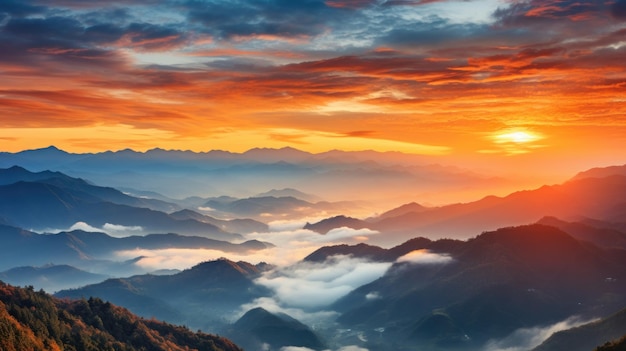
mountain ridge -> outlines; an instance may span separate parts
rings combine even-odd
[[[188,329],[157,321],[139,318],[125,309],[97,299],[69,301],[56,299],[42,292],[37,292],[28,288],[17,288],[0,282],[0,329],[2,333],[0,340],[0,349],[21,351],[44,350],[118,350],[122,351],[161,350],[183,351],[191,348],[209,351],[243,351],[226,338],[199,332],[195,334]]]

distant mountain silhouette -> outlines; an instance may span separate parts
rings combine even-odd
[[[377,219],[380,220],[388,218],[392,218],[404,215],[410,213],[418,213],[429,209],[426,207],[414,202],[410,203],[406,204],[391,210],[383,213],[378,216]]]
[[[44,293],[22,288],[13,287],[0,282],[0,350],[30,351],[35,350],[122,350],[126,351],[153,350],[185,351],[190,349],[212,351],[242,351],[229,340],[224,338],[199,332],[195,333],[184,327],[179,327],[152,319],[144,319],[132,314],[127,310],[98,299],[94,299],[70,301],[55,299]]]
[[[442,239],[435,241],[425,238],[420,237],[411,239],[404,243],[388,249],[362,243],[354,245],[340,244],[342,245],[325,246],[318,249],[304,258],[303,261],[318,262],[323,262],[332,256],[341,255],[348,255],[353,257],[366,259],[371,261],[388,262],[394,262],[399,258],[413,251],[418,250],[426,249],[440,252],[453,253],[463,246],[464,242],[456,240],[446,239]]]
[[[0,280],[15,286],[32,286],[37,290],[42,289],[51,293],[60,290],[100,282],[108,278],[108,275],[90,273],[68,265],[48,265],[39,267],[27,266],[13,268],[0,273]]]
[[[19,182],[36,182],[48,184],[55,186],[59,188],[69,190],[74,192],[79,191],[90,195],[96,197],[101,200],[119,204],[137,207],[149,208],[154,210],[170,212],[181,208],[178,205],[159,200],[133,197],[125,194],[113,188],[96,186],[82,179],[70,177],[60,172],[43,171],[41,172],[31,172],[19,166],[14,166],[7,169],[0,169],[0,185],[8,185]]]
[[[352,228],[369,228],[383,233],[371,238],[373,244],[389,244],[418,235],[434,238],[440,237],[459,238],[466,238],[480,232],[497,228],[534,222],[546,216],[552,216],[565,219],[583,216],[591,218],[616,222],[626,217],[626,176],[614,175],[603,178],[585,178],[573,180],[560,185],[546,186],[533,190],[515,192],[505,197],[488,196],[478,201],[425,209],[419,212],[409,212],[393,217],[378,218],[367,221],[352,220],[348,223],[329,224],[328,219],[308,226],[322,233],[338,226],[348,226]]]
[[[230,232],[244,234],[259,232],[268,232],[270,227],[266,224],[252,219],[242,219],[220,220],[188,209],[184,209],[170,214],[170,216],[178,220],[186,220],[190,219],[205,223],[209,223],[225,231]]]
[[[136,272],[136,268],[132,268],[123,263],[118,263],[107,261],[117,251],[141,249],[168,249],[172,248],[213,249],[228,252],[247,252],[266,249],[270,245],[253,240],[237,244],[202,237],[186,236],[174,234],[153,234],[145,236],[132,236],[120,238],[115,238],[103,233],[96,233],[80,231],[64,232],[56,234],[38,234],[14,227],[4,225],[0,225],[0,237],[2,241],[0,248],[0,269],[7,269],[19,266],[41,266],[51,263],[72,265],[76,267],[86,267],[93,271],[105,272],[112,274],[123,272],[127,274]]]
[[[323,262],[330,257],[338,255],[349,255],[354,257],[363,258],[374,261],[386,261],[388,250],[382,248],[377,246],[370,245],[363,243],[355,245],[349,245],[345,244],[330,246],[325,246],[316,250],[304,258],[303,261],[316,262]]]
[[[602,178],[614,175],[622,175],[626,176],[626,164],[624,165],[620,165],[614,166],[593,168],[579,173],[572,179],[574,180],[578,180],[586,178]]]
[[[313,203],[318,202],[323,200],[320,197],[302,192],[296,189],[288,188],[283,189],[273,189],[269,191],[257,194],[258,195],[253,196],[259,198],[266,197],[291,197]]]
[[[349,217],[342,215],[332,217],[313,224],[308,223],[302,228],[314,231],[323,234],[327,234],[330,230],[343,227],[347,227],[355,229],[359,229],[366,228],[370,227],[369,223],[355,218]]]
[[[325,347],[317,335],[308,327],[297,320],[283,313],[271,313],[264,309],[259,307],[248,311],[238,320],[234,323],[230,337],[240,345],[247,349],[262,349],[264,344],[269,345],[272,350],[277,350],[287,346],[301,347],[316,350],[320,350]]]
[[[395,153],[334,151],[316,154],[305,152],[291,148],[275,149],[252,149],[243,153],[235,153],[220,151],[198,152],[156,149],[140,152],[129,150],[111,151],[89,154],[71,154],[52,147],[50,148],[13,153],[0,153],[0,167],[19,165],[34,171],[59,170],[71,176],[85,178],[100,184],[117,188],[127,188],[160,193],[172,199],[200,196],[206,197],[226,195],[244,198],[273,189],[290,188],[334,201],[353,197],[364,189],[368,189],[368,198],[396,198],[398,194],[406,198],[407,192],[439,194],[443,191],[450,193],[473,186],[500,188],[503,180],[457,168],[428,164],[428,159],[418,155]],[[271,194],[270,196],[283,197],[287,194]],[[302,198],[310,202],[319,202],[312,199]]]
[[[76,289],[59,291],[56,296],[61,297],[78,298],[91,296],[100,298],[125,307],[137,314],[146,317],[154,316],[175,323],[183,323],[198,328],[213,328],[222,323],[223,316],[229,315],[238,309],[240,305],[258,297],[268,294],[266,289],[254,284],[253,280],[261,274],[259,267],[243,262],[235,262],[223,259],[202,263],[176,274],[164,276],[150,275],[139,275],[128,278],[114,279]]]
[[[312,204],[302,200],[292,197],[277,197],[270,196],[266,197],[255,197],[244,199],[239,199],[232,202],[226,203],[212,200],[206,203],[205,206],[222,211],[242,215],[259,215],[265,213],[272,214],[288,212],[295,208],[304,208],[311,207]]]
[[[241,235],[228,233],[218,228],[213,224],[200,222],[192,219],[178,220],[164,212],[156,211],[146,208],[136,207],[109,202],[93,194],[82,191],[73,187],[61,187],[45,182],[30,182],[20,181],[12,184],[0,186],[0,216],[6,222],[16,226],[31,229],[42,230],[58,228],[62,229],[68,228],[77,222],[85,222],[93,226],[103,227],[106,223],[131,227],[140,226],[144,232],[176,232],[182,234],[200,235],[215,239],[226,240],[241,239]]]
[[[626,309],[623,309],[618,312],[600,320],[567,330],[557,332],[551,336],[539,346],[533,349],[533,351],[550,351],[554,350],[585,351],[592,350],[596,347],[616,339],[626,336]]]
[[[451,250],[452,261],[446,264],[423,264],[397,263],[381,278],[357,289],[335,303],[333,307],[343,313],[338,320],[346,327],[367,330],[384,327],[383,339],[396,340],[415,346],[433,347],[450,344],[478,348],[489,339],[502,337],[519,328],[547,324],[575,315],[604,315],[622,307],[626,302],[626,251],[600,248],[589,243],[579,241],[554,227],[535,224],[488,232],[466,242],[440,241]],[[433,316],[433,308],[444,315]],[[424,332],[429,330],[434,333],[425,337]],[[431,249],[432,252],[447,252]],[[433,340],[432,335],[440,335]]]

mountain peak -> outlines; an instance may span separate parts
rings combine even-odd
[[[261,307],[257,307],[250,310],[243,315],[234,325],[235,329],[240,333],[246,334],[256,339],[258,345],[247,345],[249,349],[257,347],[261,344],[268,344],[274,349],[279,349],[286,346],[304,347],[317,350],[323,348],[323,344],[314,332],[310,328],[299,321],[288,315],[283,313],[272,313]]]
[[[54,154],[69,154],[65,151],[60,149],[53,145],[50,145],[50,146],[43,148],[27,150],[23,151],[24,152],[36,152]]]

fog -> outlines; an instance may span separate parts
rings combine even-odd
[[[139,249],[119,251],[115,252],[113,259],[118,260],[125,260],[142,257],[136,264],[146,271],[151,271],[161,269],[187,269],[201,262],[224,258],[234,261],[244,261],[254,264],[264,262],[279,266],[288,266],[296,263],[324,245],[332,245],[344,243],[356,243],[365,241],[371,236],[379,233],[368,229],[338,228],[324,235],[306,229],[265,233],[255,233],[247,235],[246,240],[254,239],[274,244],[274,247],[261,250],[239,253],[210,249],[177,248],[167,249]]]
[[[415,264],[443,264],[451,262],[453,260],[452,257],[446,254],[441,254],[433,253],[428,250],[424,249],[415,250],[398,258],[396,262],[400,263],[405,262]]]
[[[368,349],[367,349],[352,345],[348,346],[345,346],[338,349],[335,350],[337,351],[368,351]],[[280,349],[280,351],[316,351],[305,347],[288,346]],[[323,350],[326,351],[334,351],[329,349],[327,350]]]
[[[330,305],[341,297],[360,286],[368,283],[382,276],[392,264],[390,263],[372,262],[347,256],[332,256],[323,263],[299,262],[291,266],[276,269],[257,279],[256,283],[270,289],[275,293],[274,297],[280,305],[306,309],[312,309]]]
[[[49,228],[42,230],[31,230],[31,231],[42,234],[57,234],[63,232],[69,232],[79,230],[87,232],[105,233],[113,237],[123,237],[133,235],[140,235],[144,234],[143,228],[140,226],[126,226],[117,224],[105,223],[101,228],[95,227],[83,221],[77,222],[68,228]]]
[[[560,331],[569,329],[592,322],[594,320],[584,320],[577,316],[573,316],[563,321],[547,326],[538,326],[530,328],[522,328],[515,331],[503,339],[497,340],[490,340],[485,346],[485,351],[524,351],[531,350],[545,341],[553,334]]]

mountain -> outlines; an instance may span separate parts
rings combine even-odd
[[[135,267],[132,263],[117,262],[109,261],[114,258],[116,252],[143,249],[151,250],[180,248],[199,249],[208,249],[240,253],[261,250],[268,248],[269,244],[253,240],[238,244],[201,237],[187,236],[175,234],[152,234],[144,236],[131,236],[119,238],[113,237],[103,233],[96,233],[77,230],[69,232],[61,232],[57,234],[38,234],[18,228],[4,225],[0,225],[0,238],[2,242],[0,249],[0,269],[7,269],[20,266],[40,266],[52,263],[56,265],[61,265],[65,264],[112,275],[121,273],[125,275],[136,273],[139,267]]]
[[[370,228],[370,224],[362,220],[342,215],[328,218],[312,224],[307,222],[303,228],[317,232],[321,234],[326,234],[333,229],[344,227],[348,227],[354,229]]]
[[[245,234],[257,232],[268,232],[270,227],[266,224],[252,219],[242,219],[220,220],[188,209],[184,209],[170,214],[170,216],[178,220],[194,220],[200,222],[211,224],[225,231],[230,232]]]
[[[431,244],[430,255],[447,256],[447,260],[398,261],[378,280],[360,287],[336,302],[332,308],[342,313],[338,320],[344,327],[363,332],[370,339],[396,340],[401,344],[442,349],[449,347],[481,348],[488,339],[501,338],[518,329],[553,323],[575,315],[592,316],[605,315],[626,305],[626,251],[600,248],[590,243],[579,241],[559,229],[545,225],[533,224],[487,232],[465,242],[441,241],[449,250],[438,250]]]
[[[233,153],[221,151],[199,152],[155,149],[144,152],[129,150],[111,151],[89,154],[74,154],[51,148],[12,153],[0,153],[0,167],[9,167],[17,165],[36,171],[52,169],[61,171],[71,176],[87,179],[106,186],[159,193],[171,199],[178,199],[192,196],[211,197],[225,195],[241,198],[254,197],[270,189],[297,189],[303,193],[334,201],[348,198],[360,201],[368,200],[397,202],[399,198],[409,199],[417,193],[424,198],[432,197],[452,199],[452,194],[467,193],[467,188],[498,189],[507,184],[505,180],[478,174],[459,168],[428,164],[428,159],[422,156],[397,153],[359,152],[336,151],[314,154],[290,148],[280,149],[253,149],[243,153]],[[293,196],[311,202],[319,201],[293,194],[267,194],[276,197]]]
[[[223,259],[202,263],[176,274],[164,276],[160,275],[139,275],[128,278],[110,279],[98,284],[88,285],[81,288],[56,292],[56,297],[78,298],[91,296],[100,298],[125,307],[134,313],[148,318],[152,316],[175,323],[179,323],[203,329],[214,328],[223,323],[224,316],[232,315],[241,305],[266,294],[266,289],[256,285],[253,280],[261,275],[263,265],[255,266],[245,262],[235,262]]]
[[[624,165],[620,165],[605,167],[600,167],[594,168],[578,173],[572,180],[577,180],[587,178],[603,178],[608,176],[617,175],[626,175],[626,164]]]
[[[388,250],[382,248],[377,246],[370,245],[363,243],[354,245],[340,244],[341,245],[325,246],[316,250],[304,258],[303,261],[312,262],[324,262],[330,257],[339,255],[350,256],[367,259],[373,261],[386,261]]]
[[[312,203],[318,202],[323,200],[321,198],[311,194],[304,193],[296,189],[288,188],[282,189],[273,189],[269,191],[257,194],[253,197],[291,197]]]
[[[98,299],[80,300],[72,301],[55,299],[42,292],[36,292],[32,289],[18,288],[0,282],[0,350],[30,351],[35,350],[119,350],[123,351],[156,350],[164,350],[181,351],[190,349],[212,351],[242,351],[229,340],[221,337],[199,332],[195,333],[186,328],[160,322],[154,319],[143,319],[132,314],[127,310]]]
[[[215,200],[210,200],[203,205],[218,211],[225,212],[237,215],[250,216],[261,216],[265,214],[276,215],[280,216],[282,214],[291,213],[295,211],[302,211],[302,209],[310,209],[315,205],[306,201],[298,199],[294,197],[278,197],[268,196],[266,197],[254,197],[227,202]]]
[[[304,258],[303,261],[314,262],[324,262],[330,257],[339,255],[350,256],[357,258],[361,258],[372,261],[385,262],[394,262],[401,257],[416,250],[432,250],[438,252],[454,253],[465,243],[457,240],[446,239],[442,239],[435,241],[421,237],[417,237],[409,240],[388,250],[380,247],[363,243],[352,245],[342,244],[322,247],[316,250]]]
[[[240,345],[247,349],[263,349],[263,345],[269,345],[269,349],[276,350],[290,346],[318,350],[324,349],[324,345],[317,335],[308,327],[297,320],[284,313],[271,313],[264,309],[259,307],[248,311],[238,320],[234,323],[230,337]]]
[[[107,224],[115,226],[123,226],[127,228],[136,228],[144,232],[176,232],[182,234],[202,235],[212,239],[227,240],[242,239],[240,235],[225,232],[210,223],[199,222],[193,219],[177,220],[166,213],[145,208],[135,207],[108,202],[95,195],[71,188],[59,187],[48,183],[20,181],[12,184],[0,186],[0,216],[7,222],[15,226],[43,231],[55,228],[69,228],[77,222],[85,222],[92,226],[103,227]]]
[[[415,202],[411,202],[383,213],[378,216],[377,219],[380,220],[388,218],[392,218],[404,215],[411,213],[417,213],[422,212],[429,209],[428,208],[419,204]]]
[[[554,217],[545,217],[540,220],[537,223],[553,226],[561,229],[579,240],[588,241],[598,246],[608,248],[615,248],[626,249],[626,233],[610,228],[611,224],[602,224],[601,221],[595,221],[590,224],[582,222],[569,222],[563,221]]]
[[[418,212],[405,212],[399,209],[391,210],[405,213],[394,217],[377,218],[366,221],[353,220],[349,223],[339,223],[335,225],[321,225],[324,221],[310,225],[309,228],[322,228],[317,231],[322,233],[339,225],[355,228],[367,228],[379,231],[383,234],[372,237],[371,243],[385,245],[418,235],[433,238],[441,237],[458,238],[466,238],[475,233],[510,226],[520,225],[534,222],[544,217],[549,216],[566,219],[584,217],[611,222],[622,222],[626,215],[626,175],[612,175],[604,178],[584,178],[572,180],[560,185],[546,186],[533,190],[516,192],[504,197],[489,196],[474,202],[454,204],[445,206],[425,209]]]
[[[0,185],[8,185],[19,182],[38,182],[53,185],[62,189],[73,191],[79,191],[108,202],[136,207],[148,208],[159,211],[169,212],[181,209],[178,205],[159,200],[144,198],[139,198],[130,196],[110,187],[102,187],[93,185],[82,179],[70,177],[60,172],[52,172],[47,170],[40,172],[31,172],[19,166],[14,166],[7,169],[0,169]]]
[[[87,284],[91,284],[102,281],[109,277],[105,275],[90,273],[68,265],[48,265],[39,267],[27,266],[13,268],[0,273],[0,280],[15,286],[32,286],[37,290],[41,289],[50,292],[81,286]]]
[[[612,340],[620,338],[626,334],[626,309],[623,309],[618,312],[600,320],[574,328],[555,333],[532,351],[566,350],[571,351],[585,351],[592,350],[597,346],[603,345]]]

